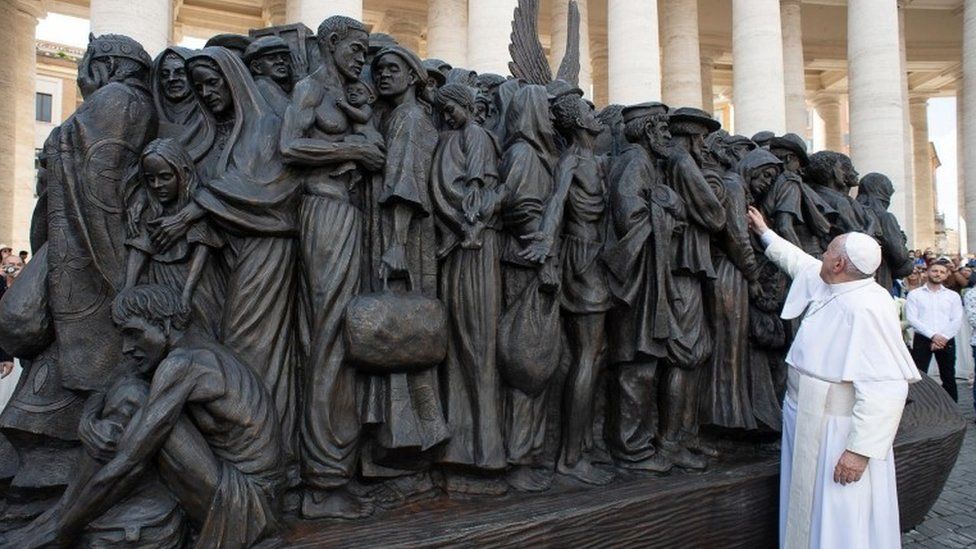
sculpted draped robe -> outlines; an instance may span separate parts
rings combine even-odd
[[[832,547],[879,549],[900,547],[899,518],[892,444],[907,397],[908,384],[920,379],[902,339],[896,305],[888,293],[871,279],[829,285],[820,278],[820,262],[769,230],[761,237],[767,244],[765,255],[794,278],[782,316],[788,319],[804,316],[786,360],[790,367],[788,390],[784,405],[781,471],[780,546],[789,548]],[[861,480],[845,486],[833,481],[833,470],[845,449],[870,458]]]

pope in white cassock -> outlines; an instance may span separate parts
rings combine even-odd
[[[789,369],[787,393],[783,405],[780,505],[780,546],[789,549],[825,548],[864,549],[896,548],[901,546],[895,472],[892,445],[907,397],[908,384],[921,378],[902,339],[896,305],[889,293],[872,278],[881,261],[881,249],[874,239],[860,232],[835,237],[819,261],[770,230],[758,210],[749,207],[749,226],[764,241],[766,256],[793,279],[782,314],[783,319],[803,318],[786,359]]]

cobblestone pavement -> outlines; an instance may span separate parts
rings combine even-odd
[[[936,548],[960,548],[965,547],[976,548],[976,426],[973,422],[974,414],[972,392],[966,380],[958,380],[960,397],[959,404],[968,422],[966,434],[959,456],[940,497],[927,516],[924,522],[902,536],[903,547],[907,549]]]

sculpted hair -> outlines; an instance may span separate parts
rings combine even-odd
[[[638,143],[643,139],[647,126],[653,122],[654,117],[650,115],[633,118],[624,124],[624,135],[627,141],[631,143]]]
[[[112,306],[112,314],[114,322],[118,325],[122,325],[132,318],[141,318],[163,327],[171,327],[178,330],[186,329],[190,319],[190,311],[183,307],[181,297],[177,291],[167,286],[157,285],[138,285],[122,291],[115,299]]]
[[[556,127],[560,129],[570,129],[576,126],[576,120],[582,116],[582,107],[583,103],[579,98],[574,95],[568,95],[559,98],[553,103],[551,107]]]
[[[346,16],[335,15],[325,19],[319,26],[317,30],[317,40],[321,43],[325,43],[332,33],[336,33],[340,40],[345,39],[349,33],[358,31],[368,34],[368,31],[364,24],[357,20]]]
[[[805,173],[813,183],[827,187],[831,186],[831,181],[833,177],[833,167],[838,162],[850,162],[849,158],[844,154],[834,151],[824,150],[810,155],[808,165],[805,169]]]
[[[448,101],[452,101],[460,106],[470,112],[474,110],[474,90],[470,87],[464,84],[458,83],[449,83],[437,89],[435,100],[438,106],[444,106]]]

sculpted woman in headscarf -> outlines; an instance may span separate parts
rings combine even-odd
[[[151,89],[159,121],[158,138],[176,138],[187,150],[195,161],[203,154],[213,137],[212,119],[207,116],[198,98],[194,93],[190,79],[190,72],[187,66],[187,59],[193,55],[193,50],[181,47],[170,47],[159,54],[154,61],[151,76]]]
[[[221,259],[226,272],[226,296],[220,324],[221,341],[235,352],[265,380],[276,406],[289,459],[295,455],[297,396],[296,375],[299,370],[299,355],[295,330],[298,285],[296,244],[298,200],[297,181],[281,162],[278,145],[281,123],[259,92],[241,60],[225,48],[206,48],[187,60],[193,86],[216,130],[196,166],[200,184],[189,203],[179,213],[160,219],[151,241],[160,250],[167,250],[188,231],[192,224],[206,215],[226,240]]]
[[[551,288],[559,284],[559,273],[551,259],[540,265],[519,255],[530,241],[525,238],[540,231],[544,212],[554,190],[554,172],[558,156],[555,139],[556,135],[549,112],[548,94],[544,86],[529,85],[517,90],[506,113],[506,147],[499,170],[508,193],[500,214],[507,234],[502,252],[504,304],[506,311],[514,305],[538,278],[543,285]],[[515,387],[507,386],[504,391],[505,401],[506,446],[508,462],[513,467],[508,480],[518,490],[539,491],[549,488],[553,471],[552,457],[545,455],[550,386],[535,395],[530,395]]]

